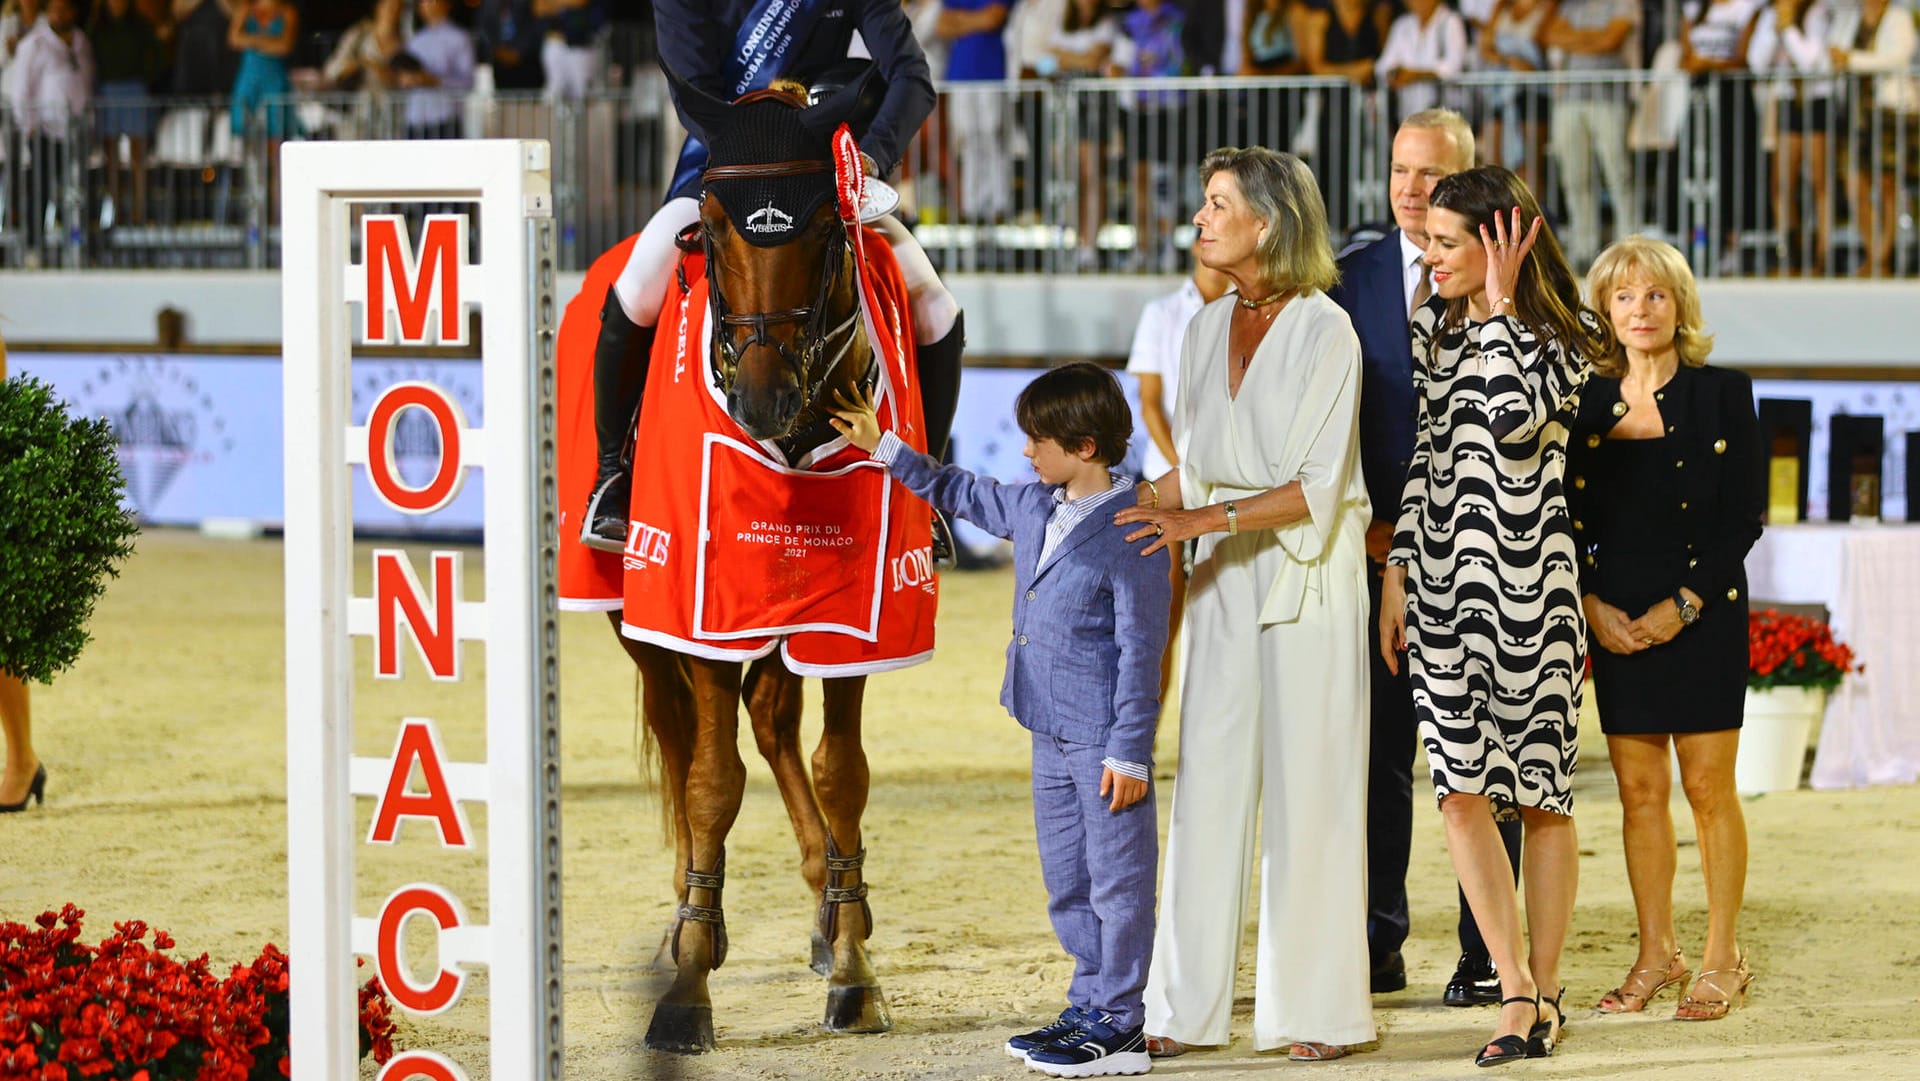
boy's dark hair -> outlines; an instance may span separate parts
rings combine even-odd
[[[1023,433],[1035,439],[1051,439],[1070,453],[1077,453],[1084,441],[1092,440],[1094,447],[1093,459],[1113,468],[1123,461],[1133,429],[1132,415],[1119,381],[1110,371],[1092,362],[1078,361],[1048,371],[1031,382],[1019,395],[1016,405],[1016,420]]]

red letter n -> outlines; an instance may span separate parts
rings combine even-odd
[[[419,581],[404,552],[383,548],[373,553],[376,656],[375,678],[396,679],[404,675],[398,641],[402,619],[433,679],[440,681],[458,681],[460,654],[455,621],[461,560],[458,552],[432,552],[434,591],[430,610]]]

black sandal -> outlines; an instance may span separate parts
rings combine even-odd
[[[1496,1038],[1482,1046],[1475,1059],[1477,1066],[1488,1067],[1529,1057],[1529,1037],[1524,1037],[1514,1033]],[[1540,1023],[1540,1000],[1537,996],[1513,996],[1502,999],[1499,1004],[1502,1008],[1509,1003],[1532,1003],[1536,1010],[1536,1020],[1530,1032],[1537,1030]]]
[[[1556,1021],[1551,1023],[1543,1019],[1537,1022],[1530,1031],[1527,1042],[1527,1057],[1532,1058],[1543,1058],[1552,1056],[1565,1030],[1567,1019],[1560,1005],[1566,991],[1563,986],[1557,996],[1550,1000],[1542,1000],[1544,1004],[1551,1005],[1555,1011]]]

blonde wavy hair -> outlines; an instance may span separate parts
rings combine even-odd
[[[1207,153],[1200,169],[1203,184],[1220,171],[1233,175],[1253,214],[1267,222],[1267,238],[1257,246],[1256,255],[1264,279],[1274,289],[1297,288],[1303,295],[1332,288],[1340,277],[1331,243],[1326,212],[1317,181],[1304,161],[1292,154],[1255,145],[1247,148],[1225,147]]]
[[[1586,290],[1589,304],[1605,316],[1610,310],[1609,295],[1626,281],[1637,278],[1670,290],[1676,307],[1675,349],[1681,363],[1693,368],[1706,365],[1715,340],[1704,324],[1697,283],[1683,253],[1667,242],[1635,234],[1609,245],[1593,262],[1586,277]],[[1627,365],[1624,345],[1617,344],[1606,356],[1595,360],[1595,371],[1613,378],[1625,375]]]

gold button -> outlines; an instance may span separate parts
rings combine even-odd
[[[1612,408],[1613,415],[1617,417],[1623,416],[1628,412],[1628,407],[1626,403],[1622,401],[1614,404]]]
[[[1597,448],[1601,442],[1601,437],[1596,434],[1591,434],[1586,441],[1589,448]]]
[[[1684,460],[1677,460],[1675,464],[1676,469],[1683,468],[1684,466]]]
[[[1590,566],[1595,566],[1595,558],[1591,555],[1585,557],[1586,564]]]
[[[1698,558],[1689,558],[1689,567],[1690,569],[1698,565]]]
[[[1716,454],[1724,454],[1727,444],[1725,439],[1719,439],[1714,442],[1713,449]]]
[[[1668,434],[1673,433],[1676,429],[1676,427],[1672,425],[1669,425],[1666,430]]]
[[[1685,510],[1687,509],[1689,505],[1687,501],[1682,501],[1680,504],[1680,509]],[[1031,593],[1028,598],[1031,599]]]
[[[1664,400],[1664,392],[1657,392],[1655,396],[1657,401],[1660,400]]]
[[[1739,598],[1739,590],[1736,588],[1730,588],[1727,592],[1726,596],[1729,601],[1737,601]]]
[[[1584,476],[1576,476],[1574,479],[1574,485],[1576,489],[1584,489],[1586,486],[1586,482]]]
[[[1573,523],[1573,528],[1577,531],[1584,531],[1584,524],[1579,520],[1575,520]]]

